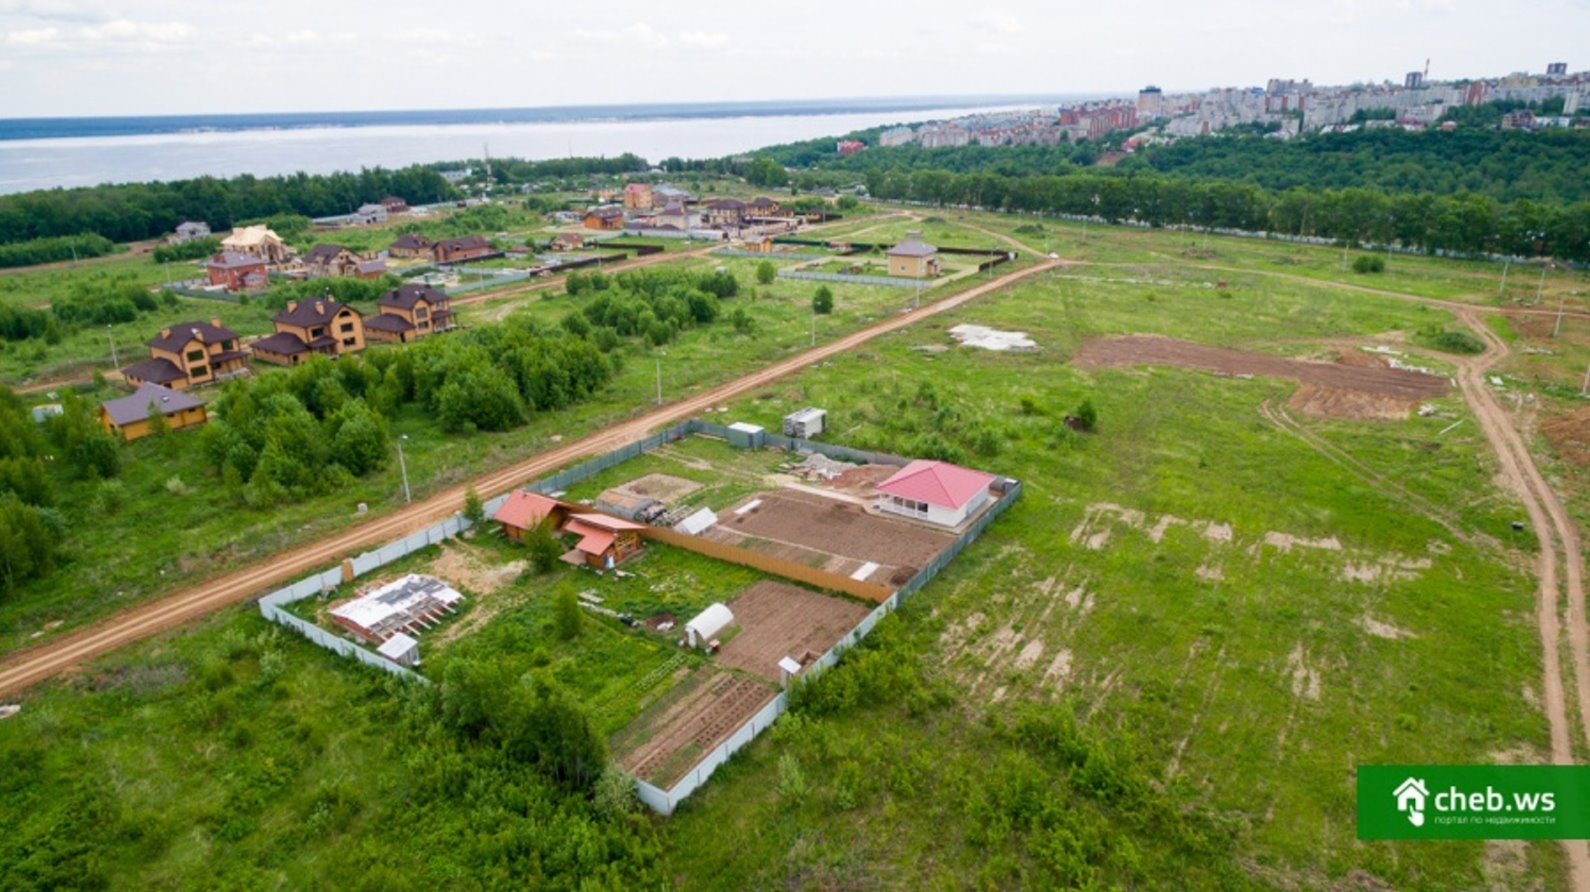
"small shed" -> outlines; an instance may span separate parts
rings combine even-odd
[[[789,656],[785,656],[780,659],[777,664],[779,671],[781,685],[787,688],[790,683],[799,673],[802,668],[801,664]]]
[[[717,517],[712,509],[704,507],[680,521],[674,526],[674,530],[690,535],[698,535],[717,523]]]
[[[765,445],[766,439],[765,429],[761,426],[743,422],[737,422],[728,426],[727,433],[727,439],[730,445],[738,448],[751,449],[761,448]]]
[[[807,439],[815,437],[823,433],[826,427],[826,411],[822,409],[813,407],[806,407],[783,418],[783,431],[785,436]]]
[[[713,603],[686,624],[687,641],[691,647],[699,646],[706,647],[719,633],[733,625],[735,619],[729,608],[721,603]]]
[[[613,488],[600,493],[594,505],[599,511],[636,522],[647,523],[664,513],[666,509],[662,502],[654,498],[617,488]]]
[[[377,651],[379,655],[401,666],[412,668],[417,667],[420,662],[418,641],[405,633],[399,632],[390,637],[380,645]]]

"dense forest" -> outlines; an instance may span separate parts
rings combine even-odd
[[[1590,199],[1590,132],[1559,129],[1538,132],[1470,128],[1412,133],[1394,127],[1342,133],[1326,133],[1293,140],[1216,136],[1180,140],[1171,145],[1151,146],[1145,153],[1122,161],[1117,169],[1127,172],[1149,169],[1169,175],[1204,180],[1246,181],[1274,191],[1302,187],[1321,189],[1371,188],[1389,192],[1446,195],[1469,192],[1507,201],[1526,199],[1551,203],[1568,203]]]
[[[1084,174],[1012,177],[989,174],[960,174],[939,170],[868,174],[867,189],[877,198],[1033,213],[1095,215],[1110,222],[1132,220],[1151,225],[1240,230],[1325,238],[1353,243],[1396,244],[1412,249],[1467,254],[1498,252],[1523,256],[1547,256],[1578,261],[1590,261],[1590,201],[1560,206],[1521,200],[1504,204],[1486,196],[1469,193],[1450,196],[1408,193],[1393,195],[1370,189],[1321,190],[1297,188],[1279,192],[1244,183],[1187,180],[1156,175]]]
[[[419,165],[393,171],[378,168],[321,175],[298,174],[263,178],[247,175],[225,179],[202,177],[186,180],[48,190],[0,196],[0,245],[36,239],[94,233],[118,243],[160,237],[185,220],[204,221],[217,231],[231,228],[236,222],[286,213],[315,217],[348,213],[365,203],[395,194],[412,203],[427,203],[456,197],[456,190],[435,170]]]

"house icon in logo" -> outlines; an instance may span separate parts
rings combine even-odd
[[[1409,821],[1416,827],[1422,826],[1424,822],[1424,813],[1428,792],[1422,779],[1415,779],[1410,777],[1401,783],[1394,793],[1399,811],[1407,812]]]

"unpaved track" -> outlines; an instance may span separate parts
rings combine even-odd
[[[1586,629],[1581,547],[1576,529],[1553,490],[1545,483],[1528,449],[1485,381],[1485,373],[1509,352],[1506,344],[1485,325],[1472,308],[1459,311],[1459,318],[1485,341],[1488,349],[1481,356],[1459,363],[1458,384],[1500,461],[1504,478],[1522,501],[1539,543],[1537,570],[1540,579],[1537,618],[1543,651],[1543,695],[1550,731],[1552,762],[1570,765],[1574,760],[1559,654],[1560,637],[1558,555],[1561,546],[1568,611],[1568,633],[1581,732],[1590,742],[1590,634]],[[1571,888],[1590,891],[1590,844],[1583,840],[1562,841],[1568,856]]]
[[[692,396],[442,491],[392,513],[349,528],[322,541],[297,548],[107,618],[80,630],[0,658],[0,694],[17,693],[74,665],[247,599],[265,589],[441,520],[459,510],[469,484],[487,499],[585,456],[615,448],[645,435],[649,430],[699,414],[701,410],[736,397],[921,320],[948,311],[1012,283],[1056,266],[1046,261],[885,321]]]

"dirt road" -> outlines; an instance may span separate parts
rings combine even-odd
[[[1487,343],[1486,353],[1459,363],[1458,384],[1500,461],[1503,477],[1523,503],[1539,545],[1537,622],[1543,650],[1543,700],[1549,724],[1552,763],[1567,764],[1575,762],[1559,653],[1561,630],[1559,599],[1565,593],[1568,603],[1568,637],[1581,730],[1590,743],[1590,631],[1586,627],[1582,551],[1577,530],[1554,491],[1546,484],[1524,442],[1485,381],[1485,373],[1509,352],[1505,343],[1484,324],[1473,309],[1459,310],[1458,317]],[[1583,840],[1563,841],[1569,858],[1570,884],[1575,890],[1590,890],[1590,844]],[[1559,553],[1564,573],[1559,584]]]
[[[699,414],[705,407],[717,405],[923,319],[948,311],[1019,280],[1054,267],[1048,262],[1004,275],[985,284],[884,321],[683,400],[668,405],[442,491],[427,498],[319,541],[281,554],[107,618],[91,626],[0,658],[0,695],[17,693],[74,665],[260,594],[267,588],[335,563],[340,558],[374,547],[450,516],[461,508],[466,488],[471,484],[486,499],[587,455],[606,451],[639,438],[655,428]]]

